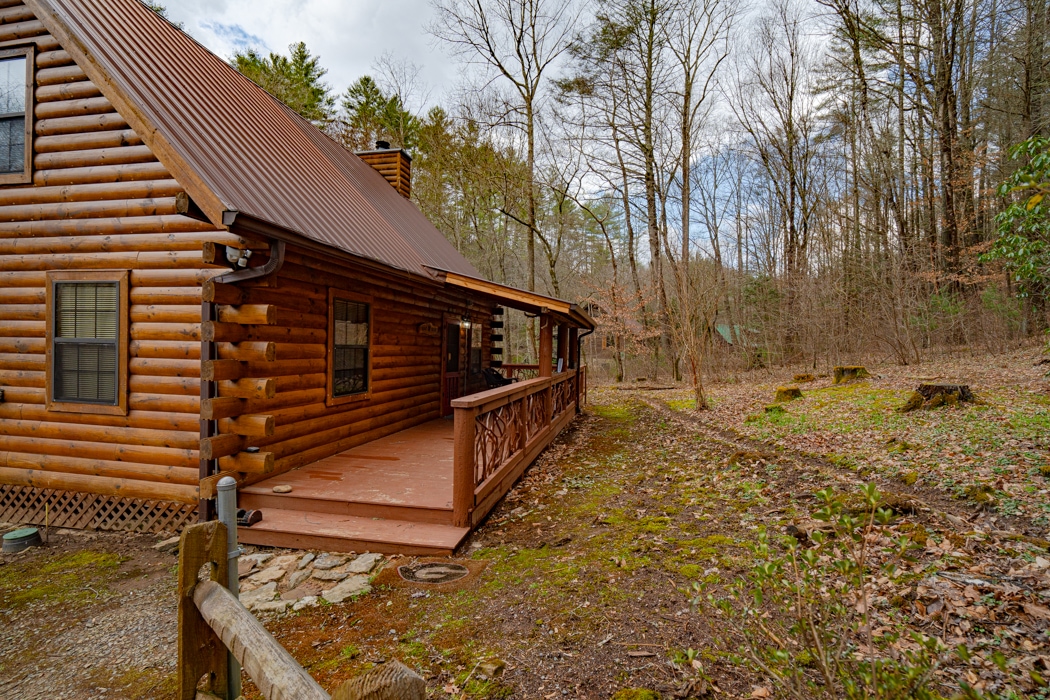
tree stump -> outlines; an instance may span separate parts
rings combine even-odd
[[[907,413],[922,408],[926,398],[920,393],[914,390],[909,397],[906,403],[897,409],[899,413]]]
[[[811,382],[816,380],[816,378],[813,374],[807,373],[797,374],[794,377],[794,381],[797,383],[806,383]]]
[[[974,402],[974,396],[969,385],[940,383],[923,383],[918,386],[917,391],[928,402],[934,401],[935,397],[939,396],[943,397],[939,403]]]
[[[870,378],[870,373],[862,366],[838,366],[833,368],[833,383],[838,384],[851,381],[857,379],[866,378]]]
[[[802,397],[802,392],[798,386],[790,385],[792,386],[782,386],[777,388],[775,394],[775,403],[781,403],[790,401]]]

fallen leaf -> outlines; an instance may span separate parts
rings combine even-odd
[[[762,686],[760,687],[755,687],[752,692],[750,697],[755,698],[767,698],[772,696],[771,690],[768,687]]]
[[[1023,606],[1024,611],[1030,616],[1042,619],[1050,620],[1050,608],[1034,604],[1024,603]]]

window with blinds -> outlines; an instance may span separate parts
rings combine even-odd
[[[87,403],[105,405],[117,405],[119,381],[119,326],[120,290],[118,282],[56,282],[53,291],[53,400],[60,402]]]
[[[340,397],[363,393],[368,391],[369,340],[370,304],[344,299],[336,298],[332,300],[331,377],[331,393],[333,397]]]

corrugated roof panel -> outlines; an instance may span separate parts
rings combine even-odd
[[[117,90],[125,94],[149,124],[162,135],[225,206],[316,241],[417,274],[427,274],[423,266],[479,275],[412,203],[402,197],[378,173],[191,38],[134,0],[42,0],[60,23],[81,42]]]

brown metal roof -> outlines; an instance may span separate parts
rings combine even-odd
[[[426,266],[478,277],[477,271],[412,204],[391,187],[377,172],[184,33],[135,0],[25,0],[31,8],[176,177],[212,222],[220,226],[236,212],[329,246],[420,275],[427,275]]]

